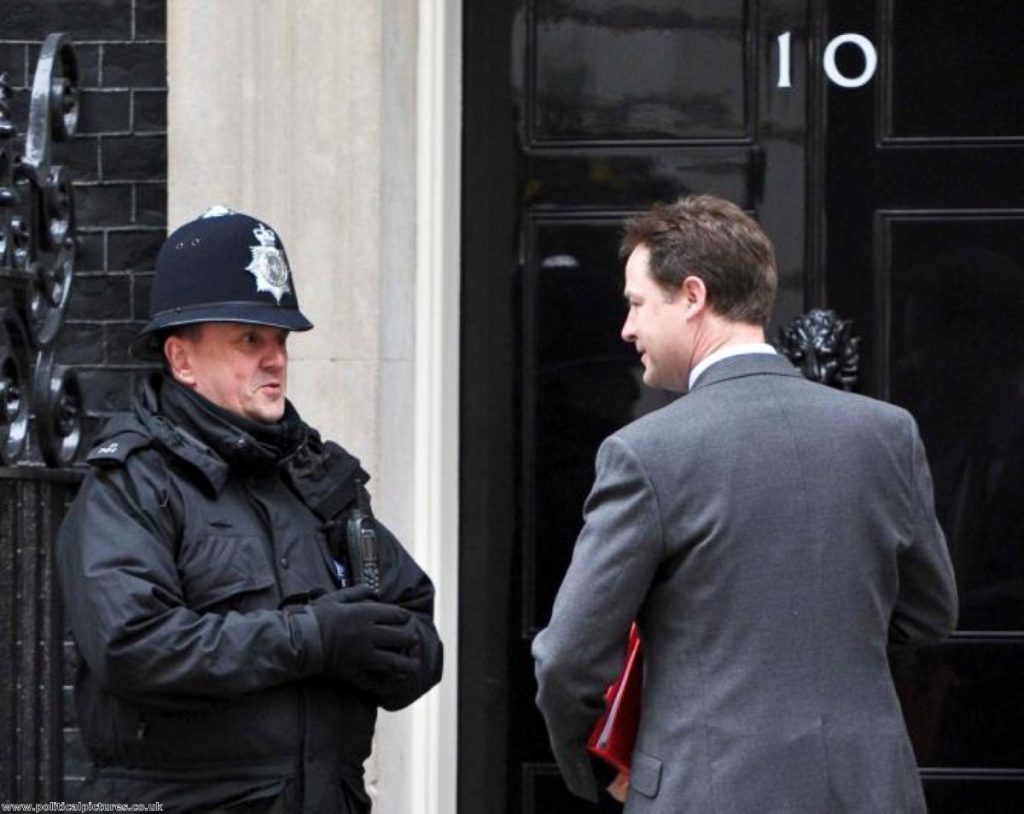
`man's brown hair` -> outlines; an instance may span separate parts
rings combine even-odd
[[[650,274],[666,292],[675,293],[688,275],[703,280],[707,293],[707,302],[715,313],[734,321],[766,325],[771,316],[778,284],[778,279],[773,246],[758,224],[733,203],[710,195],[685,196],[672,204],[657,204],[647,211],[627,220],[619,254],[624,260],[641,244],[650,251]]]

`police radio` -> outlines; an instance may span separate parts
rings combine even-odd
[[[347,520],[346,533],[347,555],[350,577],[353,585],[367,585],[372,590],[374,597],[378,596],[380,587],[380,571],[377,535],[369,508],[366,501],[366,494],[361,481],[357,479],[355,483],[356,503]]]

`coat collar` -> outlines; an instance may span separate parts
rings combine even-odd
[[[702,372],[690,392],[724,381],[756,375],[776,375],[803,378],[801,373],[781,354],[772,355],[766,354],[744,354],[723,359],[715,363]]]
[[[191,466],[201,475],[215,495],[223,489],[233,468],[240,472],[255,473],[274,469],[290,457],[275,444],[271,444],[246,431],[243,422],[226,420],[215,410],[209,408],[200,400],[192,397],[162,373],[158,373],[149,378],[135,407],[135,416],[153,439],[170,453]],[[294,425],[286,440],[294,453],[304,442],[308,429],[289,404],[287,408],[289,422]]]
[[[187,464],[202,478],[215,495],[220,493],[226,483],[230,469],[226,461],[209,446],[187,430],[172,423],[160,413],[159,396],[160,383],[158,373],[144,383],[142,392],[134,407],[134,417],[153,440],[170,454]]]

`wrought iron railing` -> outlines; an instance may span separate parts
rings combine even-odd
[[[76,60],[72,40],[65,34],[50,34],[43,43],[33,81],[28,122],[22,154],[18,130],[10,117],[11,88],[6,75],[0,75],[0,466],[10,466],[30,460],[34,449],[48,466],[61,467],[73,462],[80,446],[82,429],[80,392],[74,372],[56,362],[56,340],[66,313],[74,275],[76,248],[73,188],[66,168],[54,162],[54,145],[74,134],[79,109]]]

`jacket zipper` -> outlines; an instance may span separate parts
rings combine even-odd
[[[271,564],[275,582],[278,592],[278,603],[282,602],[285,596],[278,567],[278,560],[272,523],[269,513],[246,483],[242,481],[242,486],[248,500],[255,510],[266,530]],[[307,748],[306,739],[306,697],[307,689],[301,681],[299,684],[297,717],[298,723],[297,742],[301,764],[298,779],[300,786],[299,793],[304,805],[305,793],[305,784],[304,779]]]
[[[278,592],[277,600],[279,604],[285,597],[278,567],[278,561],[272,524],[269,514],[248,486],[243,481],[243,490],[247,498],[259,517],[267,534],[268,553],[276,587]]]

